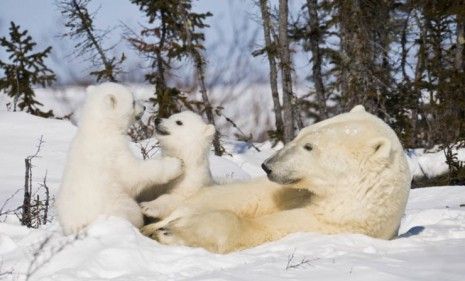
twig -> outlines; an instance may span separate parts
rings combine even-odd
[[[48,171],[46,170],[42,185],[41,185],[45,190],[45,194],[46,198],[45,199],[45,204],[43,212],[44,212],[43,217],[43,224],[46,224],[48,216],[48,212],[49,208],[50,198],[49,187],[48,187],[46,182],[47,178],[47,175]]]
[[[293,263],[295,255],[295,249],[288,257],[288,259],[285,270],[294,269],[306,264],[312,265],[311,264],[311,262],[318,260],[319,260],[319,258],[309,259],[304,257],[298,262]]]
[[[17,189],[11,196],[6,199],[0,208],[0,216],[2,216],[6,214],[10,213],[14,210],[8,210],[4,212],[5,211],[3,211],[8,202],[15,196],[19,193],[20,189]]]
[[[258,152],[262,151],[256,146],[255,146],[251,140],[251,134],[248,138],[247,136],[238,126],[234,121],[223,114],[218,112],[216,113],[224,117],[226,121],[230,123],[234,128],[236,128],[243,137],[244,140],[250,145]]]
[[[77,233],[72,239],[67,241],[55,249],[51,249],[50,255],[39,262],[39,259],[43,257],[47,253],[46,249],[52,239],[52,235],[48,235],[39,245],[39,246],[32,254],[33,259],[31,261],[26,272],[25,281],[27,281],[43,266],[55,257],[58,253],[62,251],[68,246],[73,244],[74,242],[83,238],[83,235]]]
[[[41,135],[37,148],[35,153],[25,158],[25,175],[24,192],[22,210],[21,220],[21,224],[30,227],[32,226],[31,202],[32,184],[32,159],[38,157],[41,147],[44,142],[43,139],[43,135]]]

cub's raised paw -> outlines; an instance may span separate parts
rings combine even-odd
[[[179,176],[183,173],[183,163],[180,159],[172,157],[166,157],[162,159],[164,160],[163,161],[164,181],[167,182],[178,177]]]

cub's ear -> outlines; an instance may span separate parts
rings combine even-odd
[[[97,87],[93,85],[89,85],[86,89],[87,94],[90,94],[94,92],[96,88]]]
[[[117,100],[115,96],[112,94],[105,96],[105,103],[107,104],[108,108],[113,109],[115,109],[117,104]]]
[[[350,111],[351,113],[356,112],[366,112],[366,111],[363,105],[357,105],[353,107]]]
[[[386,138],[382,137],[381,137],[374,139],[369,142],[369,146],[371,150],[370,150],[372,154],[371,154],[373,159],[386,160],[391,156],[392,145],[390,140]]]
[[[209,124],[205,127],[205,135],[208,136],[213,136],[215,134],[216,130],[214,126],[215,125]]]

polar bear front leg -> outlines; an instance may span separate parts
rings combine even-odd
[[[222,253],[226,253],[255,246],[271,241],[275,241],[291,233],[300,232],[304,231],[309,232],[315,231],[322,232],[331,232],[328,228],[321,225],[311,214],[306,208],[298,208],[279,212],[264,216],[251,219],[238,217],[237,215],[229,211],[213,211],[186,217],[182,217],[171,221],[167,223],[163,221],[157,224],[149,225],[143,228],[143,233],[163,244],[172,245],[183,245],[197,247],[202,247],[212,252]]]
[[[171,157],[165,157],[160,159],[154,159],[142,161],[137,161],[131,165],[126,164],[126,169],[121,171],[122,175],[126,183],[126,186],[130,187],[132,195],[137,195],[146,188],[153,185],[160,185],[165,184],[181,175],[183,171],[183,164],[181,160]]]
[[[245,220],[242,220],[232,212],[221,210],[219,211],[210,211],[205,213],[183,217],[171,220],[167,220],[157,223],[145,226],[141,230],[143,234],[166,245],[182,245],[194,247],[202,247],[212,252],[223,253],[227,253],[244,247],[240,235],[254,227],[247,228],[243,224],[249,223]]]
[[[164,219],[165,218],[172,213],[183,200],[184,198],[178,195],[174,194],[164,194],[154,200],[147,202],[143,202],[139,204],[144,215],[151,217]]]

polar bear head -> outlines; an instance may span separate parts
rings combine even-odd
[[[188,159],[197,159],[207,155],[206,151],[209,149],[215,133],[215,127],[210,124],[206,124],[198,114],[190,111],[185,111],[171,115],[170,117],[165,119],[157,118],[155,122],[156,124],[156,136],[165,155],[180,158],[185,161]]]
[[[362,106],[357,106],[351,111],[320,122],[303,129],[296,138],[264,162],[262,166],[270,180],[292,187],[307,189],[315,194],[324,195],[342,192],[343,189],[353,188],[354,193],[364,189],[368,190],[378,184],[399,184],[402,189],[409,185],[410,179],[410,174],[402,147],[395,133],[388,125],[378,118],[366,112]]]
[[[84,107],[82,124],[92,124],[112,130],[117,130],[126,133],[128,128],[135,120],[140,118],[145,109],[141,104],[135,101],[132,92],[126,87],[120,84],[109,82],[87,87],[87,98]]]

